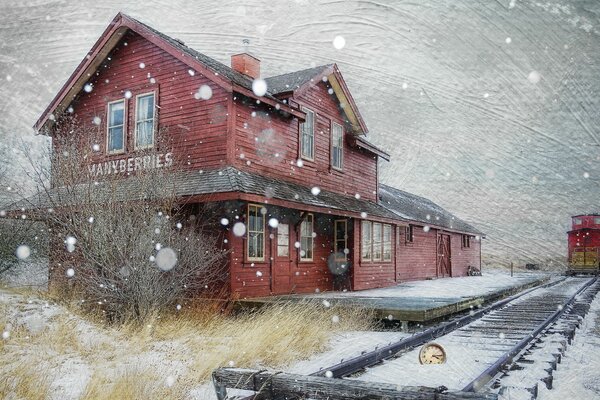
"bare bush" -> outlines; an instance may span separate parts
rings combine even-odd
[[[34,178],[39,186],[39,194],[31,199],[31,207],[36,210],[37,218],[47,221],[51,230],[51,282],[62,281],[81,293],[87,301],[100,306],[113,318],[120,320],[128,318],[144,320],[161,308],[173,305],[178,300],[207,288],[211,289],[226,276],[225,262],[226,254],[219,246],[219,238],[206,229],[211,222],[198,217],[176,196],[177,168],[166,157],[162,166],[155,161],[161,159],[156,151],[135,155],[153,160],[153,164],[138,162],[140,168],[133,168],[133,160],[125,170],[112,162],[106,163],[97,151],[98,133],[94,127],[84,127],[72,118],[58,122],[53,145],[54,150],[49,155],[51,170],[42,167],[36,168]],[[101,173],[92,165],[105,166]]]

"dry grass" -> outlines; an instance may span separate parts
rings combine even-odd
[[[50,391],[50,383],[48,377],[47,370],[35,360],[22,360],[3,366],[0,376],[0,398],[7,399],[13,398],[18,399],[45,399],[49,397]]]
[[[0,340],[0,398],[46,399],[57,370],[67,359],[79,360],[89,367],[91,376],[84,391],[76,397],[83,399],[140,399],[187,398],[192,389],[209,382],[211,371],[222,366],[284,369],[288,364],[326,349],[333,334],[341,331],[370,329],[372,319],[363,311],[326,307],[320,303],[293,303],[269,306],[256,311],[246,311],[235,314],[220,312],[221,303],[203,302],[188,309],[155,315],[142,325],[133,322],[121,325],[107,325],[98,314],[89,315],[76,301],[60,301],[65,307],[53,305],[49,294],[43,300],[28,291],[16,302],[0,303],[0,328],[10,323],[11,336],[9,340]],[[47,299],[59,313],[44,320],[43,329],[34,333],[24,324],[15,319],[15,313],[43,308]],[[172,380],[172,386],[166,383],[169,376]]]

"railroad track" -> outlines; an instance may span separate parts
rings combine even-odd
[[[556,369],[567,346],[574,337],[576,328],[588,309],[591,302],[600,289],[600,282],[596,279],[568,278],[529,290],[458,319],[429,329],[411,337],[315,372],[309,376],[241,370],[217,370],[213,376],[220,400],[226,398],[226,386],[258,391],[258,397],[251,396],[246,399],[259,398],[287,399],[300,398],[323,399],[452,399],[480,398],[491,399],[500,397],[535,398],[539,381],[551,389],[552,371]],[[447,351],[447,362],[439,365],[420,365],[418,346],[434,340]],[[267,398],[260,394],[269,392]]]

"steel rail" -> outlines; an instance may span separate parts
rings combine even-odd
[[[490,312],[500,308],[513,301],[535,290],[550,287],[564,281],[566,277],[543,285],[533,287],[522,292],[497,302],[487,307],[478,310],[456,320],[450,321],[428,329],[412,336],[399,341],[360,355],[326,368],[324,368],[310,374],[310,376],[326,376],[336,378],[340,378],[347,376],[392,357],[401,351],[421,345],[471,323],[479,319]]]
[[[573,302],[577,296],[598,280],[598,278],[592,278],[578,289],[576,293],[549,317],[534,330],[512,348],[501,356],[501,357],[461,390],[464,392],[476,392],[483,387],[499,373],[503,367],[512,361],[514,357],[518,354],[542,332],[551,324],[558,319],[561,315],[567,311],[567,307]]]

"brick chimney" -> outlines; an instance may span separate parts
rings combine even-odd
[[[231,68],[253,79],[258,79],[260,76],[260,60],[251,55],[247,53],[239,53],[241,54],[231,55]]]

